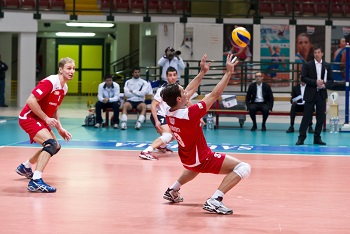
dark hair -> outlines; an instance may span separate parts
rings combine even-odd
[[[166,86],[164,88],[161,92],[160,94],[162,98],[167,104],[169,106],[172,108],[176,106],[177,102],[177,100],[176,102],[177,97],[181,97],[181,95],[180,86],[176,83],[174,84],[169,84]]]
[[[168,46],[165,50],[165,53],[168,53],[166,52],[170,50],[172,52],[176,51],[173,49],[175,48],[169,47]]]
[[[320,49],[323,54],[323,48],[320,46],[316,44],[314,46],[314,51]]]
[[[135,70],[139,70],[140,71],[141,70],[140,67],[133,67],[132,70],[132,74]]]
[[[177,71],[174,67],[170,66],[169,66],[166,71],[166,75],[168,75],[168,72],[174,72],[174,70],[177,74]]]
[[[113,80],[113,76],[110,74],[108,74],[104,76],[104,80],[112,78]]]

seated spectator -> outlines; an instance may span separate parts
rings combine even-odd
[[[266,131],[266,121],[269,115],[269,111],[272,111],[274,100],[273,94],[270,85],[262,82],[263,76],[261,72],[255,72],[255,79],[257,81],[249,85],[248,90],[246,96],[246,105],[253,123],[251,131],[255,131],[257,129],[256,116],[256,111],[261,111],[263,116],[262,131]]]
[[[114,129],[119,127],[119,117],[120,99],[119,101],[120,88],[119,84],[113,81],[112,75],[107,75],[104,77],[105,81],[98,85],[98,100],[95,105],[96,121],[95,128],[103,127],[102,126],[102,115],[101,110],[108,108],[112,108],[114,113],[113,120],[112,119],[114,126],[113,124]],[[109,121],[106,118],[105,122]]]
[[[141,129],[141,125],[145,120],[146,108],[145,97],[148,92],[149,88],[148,82],[140,78],[140,67],[136,67],[132,69],[132,78],[126,81],[124,87],[124,92],[126,99],[123,105],[121,120],[121,127],[120,125],[121,130],[127,130],[127,113],[135,108],[139,114],[139,116],[135,125],[135,129],[139,130]]]
[[[290,126],[286,132],[286,133],[290,133],[294,132],[294,124],[295,120],[296,112],[304,112],[304,105],[305,101],[303,99],[306,84],[300,81],[300,83],[294,86],[293,85],[291,96],[291,101],[290,120]],[[312,126],[313,125],[312,120],[309,125],[308,132],[310,133],[314,133]]]

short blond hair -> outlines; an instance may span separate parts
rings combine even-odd
[[[68,57],[64,57],[66,58],[61,58],[58,65],[59,68],[63,68],[65,64],[70,63],[74,63],[75,65],[75,61],[72,59]]]

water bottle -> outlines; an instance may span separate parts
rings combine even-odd
[[[331,117],[330,122],[330,131],[328,132],[333,133],[335,132],[335,117]]]
[[[214,125],[213,116],[211,113],[208,113],[207,118],[207,122],[206,124],[207,130],[212,130],[214,129]]]
[[[338,133],[339,129],[339,118],[340,117],[336,116],[334,118],[334,133]]]

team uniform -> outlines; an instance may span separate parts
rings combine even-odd
[[[178,154],[183,165],[186,169],[197,172],[218,174],[219,173],[223,162],[225,158],[225,154],[215,153],[209,148],[205,139],[202,128],[200,124],[200,120],[206,113],[206,103],[202,101],[185,109],[179,109],[173,112],[169,111],[167,115],[167,122],[174,136],[178,142]]]
[[[155,100],[159,102],[159,103],[156,107],[157,119],[158,117],[158,119],[162,126],[163,125],[167,124],[166,118],[166,114],[167,114],[170,108],[163,100],[160,94],[161,92],[164,88],[164,85],[157,90],[157,91],[154,97]],[[153,115],[151,115],[151,121],[154,126],[155,126],[155,121],[153,117]]]
[[[58,75],[52,75],[40,81],[37,86],[33,89],[31,93],[39,100],[38,102],[42,110],[47,116],[51,118],[55,113],[62,102],[64,97],[69,89],[66,83],[62,88]],[[51,128],[47,125],[45,121],[39,118],[30,108],[27,103],[22,110],[19,116],[19,124],[25,132],[29,133],[31,143],[35,142],[33,139],[37,133],[41,130],[45,128],[51,131]]]

